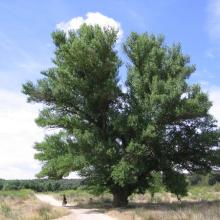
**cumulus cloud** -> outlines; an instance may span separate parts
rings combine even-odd
[[[220,0],[209,0],[208,11],[207,29],[208,32],[211,38],[215,40],[219,40],[220,38]]]
[[[208,93],[209,98],[212,103],[212,107],[210,109],[209,113],[214,116],[214,117],[217,121],[219,128],[220,126],[220,88],[219,86],[215,86],[211,85],[208,81],[200,81],[200,84],[204,92]]]
[[[208,91],[210,99],[213,103],[213,105],[210,110],[210,113],[216,118],[218,122],[218,126],[220,126],[220,87],[211,87]]]
[[[38,115],[39,111],[43,106],[35,104],[30,104],[26,102],[26,97],[20,93],[18,93],[7,90],[0,89],[0,138],[1,142],[0,147],[0,178],[7,179],[33,179],[40,170],[41,166],[40,162],[34,159],[35,150],[33,148],[35,142],[42,141],[45,134],[54,133],[54,131],[48,130],[43,129],[38,127],[35,123],[35,119]],[[78,174],[74,172],[67,178],[79,178]]]
[[[44,135],[44,131],[35,124],[34,119],[37,117],[40,106],[38,105],[33,105],[26,103],[26,98],[22,94],[0,89],[0,138],[1,142],[0,149],[0,178],[11,179],[17,178],[19,179],[30,178],[34,178],[35,174],[40,170],[40,164],[34,158],[34,151],[33,146],[36,141],[41,141]]]
[[[98,12],[88,12],[85,17],[76,17],[66,22],[62,22],[58,24],[57,25],[56,27],[61,30],[62,30],[67,33],[71,30],[75,30],[79,29],[82,24],[93,25],[98,25],[103,28],[105,27],[109,27],[113,28],[118,31],[118,37],[119,41],[121,39],[123,35],[123,31],[120,23],[112,18],[106,16]]]

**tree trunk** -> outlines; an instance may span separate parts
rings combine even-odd
[[[176,195],[179,202],[181,203],[181,196],[177,195]]]
[[[120,191],[118,192],[114,192],[113,195],[113,206],[116,207],[126,207],[128,204],[128,193],[124,191]]]

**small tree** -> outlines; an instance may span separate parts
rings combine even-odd
[[[163,185],[162,174],[158,172],[152,172],[151,175],[149,182],[148,192],[149,191],[151,195],[151,201],[155,200],[154,199],[154,197],[155,193],[159,192],[163,189]]]
[[[181,202],[181,197],[186,196],[187,196],[187,188],[188,184],[184,175],[174,171],[171,172],[170,172],[165,176],[164,177],[164,182],[166,186],[168,191],[175,194],[179,202],[180,200]]]
[[[190,172],[202,170],[208,172],[215,163],[214,159],[216,150],[213,146],[216,146],[219,136],[217,129],[216,122],[209,113],[211,105],[207,95],[201,91],[199,85],[190,85],[187,80],[196,68],[190,64],[189,57],[182,54],[180,45],[165,46],[163,37],[145,33],[140,35],[132,32],[124,44],[124,51],[129,60],[125,93],[120,86],[118,74],[121,63],[114,46],[117,39],[117,32],[112,29],[84,25],[77,31],[70,32],[67,36],[64,32],[57,31],[52,34],[55,46],[54,67],[42,72],[42,78],[35,83],[28,82],[23,85],[23,91],[28,97],[29,102],[43,103],[44,107],[36,121],[39,126],[58,128],[62,133],[54,134],[35,146],[37,151],[36,158],[43,162],[43,168],[39,176],[44,176],[60,178],[72,171],[79,171],[80,175],[86,178],[88,184],[107,189],[113,194],[113,205],[118,206],[127,206],[128,198],[134,191],[145,192],[149,184],[149,177],[152,172],[162,172],[164,183],[170,190],[178,195],[185,195],[185,177],[181,174],[184,169]],[[183,192],[177,192],[180,188]]]

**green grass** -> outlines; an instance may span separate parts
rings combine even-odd
[[[216,200],[220,199],[219,194],[215,193],[219,191],[220,191],[220,185],[218,184],[219,185],[209,186],[198,186],[190,187],[188,195],[186,198],[186,199],[199,200],[204,200],[209,201]]]
[[[25,190],[18,190],[0,191],[0,198],[4,198],[8,197],[12,199],[18,198],[19,199],[27,199],[34,195],[33,191],[24,189]]]

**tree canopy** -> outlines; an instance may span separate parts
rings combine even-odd
[[[129,195],[135,192],[144,192],[150,185],[151,174],[155,172],[161,172],[163,182],[171,192],[176,192],[176,183],[183,189],[178,191],[178,195],[186,194],[185,178],[182,172],[203,172],[208,171],[217,164],[215,156],[219,133],[216,122],[209,113],[211,105],[207,94],[202,91],[199,85],[191,85],[188,81],[189,77],[195,70],[195,66],[190,64],[190,59],[182,53],[180,44],[167,46],[162,36],[157,36],[146,33],[141,34],[131,33],[123,45],[123,50],[128,59],[126,84],[120,87],[119,72],[122,62],[117,53],[115,45],[117,41],[117,32],[110,28],[103,29],[98,26],[92,26],[82,25],[80,29],[66,34],[60,30],[51,34],[55,45],[54,67],[42,72],[42,78],[35,83],[29,81],[23,85],[23,92],[28,96],[28,102],[43,103],[44,107],[36,121],[39,126],[57,128],[58,132],[46,137],[44,141],[35,145],[37,152],[35,157],[44,164],[38,177],[60,178],[75,170],[86,179],[87,183],[110,191],[113,195],[113,203],[117,206],[127,205]]]

